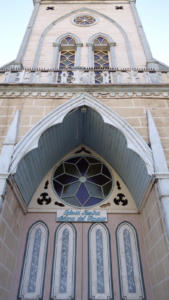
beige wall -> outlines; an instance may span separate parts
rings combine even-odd
[[[158,129],[165,152],[168,164],[169,165],[169,98],[162,95],[156,96],[153,93],[148,96],[136,96],[131,97],[126,93],[122,96],[117,95],[113,96],[109,93],[103,92],[101,93],[97,93],[97,97],[94,92],[90,94],[103,103],[111,108],[123,118],[143,137],[146,142],[148,142],[148,135],[146,111],[148,108],[151,111]],[[50,112],[52,112],[55,108],[77,95],[74,93],[58,93],[54,96],[50,96],[49,92],[43,97],[41,93],[37,93],[36,96],[32,93],[25,97],[23,92],[17,98],[13,92],[10,96],[1,96],[0,101],[1,108],[0,125],[0,139],[1,147],[4,140],[13,117],[18,108],[21,112],[18,141],[39,121]]]
[[[163,225],[163,221],[161,209],[161,204],[158,198],[157,193],[157,187],[155,186],[152,191],[143,211],[143,224],[144,240],[146,252],[145,252],[149,270],[150,274],[151,284],[154,297],[154,300],[167,300],[169,296],[169,243],[164,226]]]
[[[8,184],[2,211],[0,215],[0,300],[9,300],[9,296],[12,294],[10,289],[14,279],[15,275],[14,270],[16,266],[16,260],[18,253],[18,246],[22,230],[23,214],[19,204],[18,203],[14,194],[9,185]]]
[[[129,4],[123,4],[124,10],[116,10],[115,7],[117,4],[106,3],[106,5],[102,3],[96,4],[90,3],[86,4],[82,3],[68,3],[62,3],[55,5],[51,5],[55,7],[55,10],[46,10],[47,5],[41,5],[39,11],[32,33],[24,59],[24,67],[32,67],[33,62],[41,34],[50,24],[59,18],[77,9],[88,8],[97,11],[92,13],[91,13],[98,21],[96,25],[85,27],[76,26],[72,22],[72,18],[79,13],[85,13],[85,10],[71,15],[56,23],[56,24],[47,34],[44,40],[40,57],[39,67],[51,68],[54,48],[53,44],[59,36],[68,32],[75,34],[78,36],[83,44],[81,59],[81,66],[88,66],[88,50],[86,46],[87,41],[93,34],[101,32],[109,35],[117,45],[115,46],[115,50],[117,58],[118,68],[126,68],[130,66],[129,63],[125,41],[119,28],[103,17],[97,14],[97,12],[109,17],[118,23],[123,28],[127,35],[130,43],[133,54],[136,67],[145,67],[146,62],[143,50],[137,31],[134,19]],[[88,15],[90,13],[86,11]]]

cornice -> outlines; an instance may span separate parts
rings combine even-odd
[[[120,84],[116,85],[108,84],[97,86],[98,85],[86,84],[88,85],[75,84],[71,85],[71,84],[37,84],[0,84],[0,98],[36,97],[43,97],[50,98],[58,96],[61,97],[67,97],[71,96],[76,93],[80,93],[85,92],[93,94],[94,96],[101,95],[103,96],[110,95],[113,97],[124,98],[140,98],[144,97],[148,98],[157,99],[169,98],[169,84],[144,85]]]

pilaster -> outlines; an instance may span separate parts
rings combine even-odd
[[[164,219],[167,231],[168,237],[169,239],[169,173],[163,149],[157,129],[154,121],[150,111],[148,109],[147,113],[148,119],[149,137],[151,145],[153,156],[154,162],[155,176],[157,181],[159,196],[161,203],[164,215]]]
[[[17,111],[9,129],[2,148],[0,156],[0,209],[1,211],[3,199],[5,191],[6,185],[6,181],[8,177],[9,173],[8,173],[14,149],[14,145],[16,144],[17,140],[18,128],[20,111]]]

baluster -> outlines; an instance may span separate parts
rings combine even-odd
[[[95,84],[95,72],[93,71],[89,71],[89,83],[91,84]]]
[[[62,84],[66,84],[67,82],[68,76],[68,72],[66,71],[62,71],[61,76],[61,82]]]
[[[9,81],[10,76],[10,72],[5,72],[4,76],[3,83],[8,83]]]
[[[109,72],[107,71],[103,71],[101,74],[101,76],[103,80],[103,84],[108,84],[109,82]]]

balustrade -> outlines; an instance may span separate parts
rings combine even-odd
[[[44,83],[55,84],[74,84],[89,85],[102,84],[106,85],[115,84],[135,84],[162,84],[169,83],[169,72],[163,72],[151,70],[146,70],[124,69],[120,70],[116,69],[99,69],[77,68],[65,70],[18,70],[6,71],[1,70],[0,79],[0,83],[23,83],[40,84]]]

